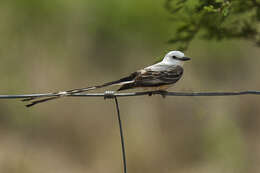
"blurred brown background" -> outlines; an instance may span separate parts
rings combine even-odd
[[[163,0],[156,1],[120,0],[106,1],[74,0],[37,0],[1,0],[0,5],[0,86],[1,94],[41,93],[95,85],[117,79],[145,66],[152,64],[169,50],[176,49],[173,45],[165,44],[171,35],[175,24],[169,21],[169,15],[163,6]],[[246,172],[254,173],[260,171],[260,107],[259,96],[213,97],[168,97],[163,100],[160,96],[144,97],[119,98],[126,141],[128,172],[173,173],[233,173]],[[105,100],[101,98],[64,98],[27,109],[22,102],[11,100],[0,100],[0,173],[77,173],[122,172],[121,149],[115,106],[113,100]],[[211,42],[195,39],[185,53],[193,59],[185,65],[185,75],[171,91],[217,91],[260,90],[259,73],[259,48],[254,47],[252,43],[240,40],[220,42]]]

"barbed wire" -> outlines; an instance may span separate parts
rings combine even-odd
[[[124,97],[139,96],[150,95],[148,96],[155,95],[162,95],[163,97],[174,96],[228,96],[249,95],[260,95],[260,91],[249,90],[247,91],[241,91],[221,92],[222,91],[214,92],[178,92],[156,91],[139,92],[123,93],[118,93],[114,91],[108,91],[101,93],[82,93],[66,94],[65,96],[74,97],[104,97],[104,99],[114,99],[115,101],[117,112],[120,132],[122,152],[123,166],[124,173],[128,172],[127,171],[126,162],[126,158],[125,145],[123,131],[118,102],[117,97]],[[64,96],[64,95],[59,94],[59,92],[57,93],[52,93],[34,94],[12,95],[0,95],[0,99],[26,99],[47,97]]]
[[[177,92],[157,91],[137,92],[124,93],[120,93],[112,91],[108,91],[99,93],[88,93],[72,94],[68,94],[65,96],[74,97],[102,97],[106,98],[123,97],[139,96],[148,95],[153,95],[172,96],[228,96],[247,95],[260,95],[260,91],[250,90],[246,91],[239,91],[221,92],[223,91],[212,92],[206,91],[208,92]],[[49,97],[56,96],[60,96],[59,94],[49,93],[44,93],[40,94],[31,94],[11,95],[0,95],[0,99],[15,99],[32,98]]]

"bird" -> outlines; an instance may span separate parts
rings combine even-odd
[[[56,99],[73,94],[80,93],[105,87],[117,85],[121,87],[116,91],[119,91],[137,88],[142,88],[148,91],[165,91],[178,81],[180,80],[183,74],[184,70],[183,68],[184,62],[190,60],[191,58],[185,56],[183,52],[179,51],[169,51],[164,57],[162,61],[152,65],[136,71],[127,76],[115,81],[105,83],[101,85],[92,86],[88,87],[63,91],[50,93],[56,95],[45,98],[37,99],[37,97],[32,97],[21,100],[24,101],[31,101],[31,103],[26,105],[28,107],[34,106],[34,105],[48,101]]]

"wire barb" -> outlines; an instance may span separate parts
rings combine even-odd
[[[105,91],[104,94],[104,99],[110,99],[115,98],[115,94],[114,96],[115,92],[116,91]]]

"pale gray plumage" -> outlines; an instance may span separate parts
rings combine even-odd
[[[163,87],[167,86],[166,88],[175,83],[182,77],[183,71],[183,67],[184,61],[190,60],[190,58],[185,57],[183,52],[178,51],[171,51],[166,54],[162,61],[160,62],[137,71],[128,76],[115,81],[110,82],[100,85],[89,87],[59,92],[53,94],[57,94],[57,96],[36,100],[34,101],[35,98],[29,98],[22,101],[28,101],[34,100],[30,104],[26,105],[28,107],[32,106],[36,104],[40,103],[59,98],[63,96],[66,96],[70,94],[74,94],[105,87],[115,85],[121,86],[118,91],[140,87],[145,88],[154,88],[151,90],[157,90],[166,89]]]

